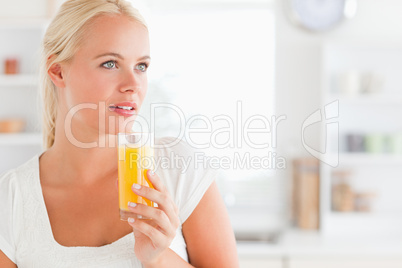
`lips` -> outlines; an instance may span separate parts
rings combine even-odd
[[[115,104],[110,104],[109,107],[109,111],[115,112],[119,114],[120,115],[128,117],[129,116],[135,115],[137,112],[137,104],[134,102],[123,102]]]

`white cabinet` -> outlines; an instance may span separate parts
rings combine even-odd
[[[359,233],[367,231],[372,232],[399,232],[399,227],[402,221],[402,199],[399,190],[402,186],[400,176],[402,169],[402,96],[400,88],[402,81],[402,44],[371,41],[365,42],[326,43],[322,49],[322,106],[326,108],[332,107],[329,118],[326,110],[323,110],[321,161],[321,227],[324,233]]]
[[[16,119],[22,119],[26,122],[23,132],[17,133],[0,133],[0,173],[17,166],[30,158],[35,154],[41,152],[42,138],[40,134],[41,130],[41,113],[38,94],[39,92],[38,73],[39,69],[40,45],[47,23],[44,19],[27,20],[18,20],[20,21],[4,20],[0,20],[0,38],[2,41],[0,44],[0,120]],[[18,62],[18,74],[5,74],[5,60],[8,58],[16,58]]]
[[[286,233],[277,244],[237,242],[237,249],[239,258],[240,268],[347,268],[391,268],[402,267],[402,254],[401,241],[398,237],[394,238],[381,239],[373,234],[368,237],[356,239],[350,237],[338,238],[340,237],[324,238],[317,232],[309,232],[295,231]]]
[[[285,255],[281,247],[275,244],[254,242],[243,242],[237,242],[237,248],[239,259],[240,268],[285,268],[282,261]]]
[[[253,257],[255,258],[249,257],[242,257],[244,258],[240,258],[239,262],[240,264],[240,268],[282,268],[284,267],[281,259],[276,259],[260,257]]]
[[[360,259],[354,259],[328,258],[324,259],[316,258],[307,259],[301,258],[291,258],[288,262],[287,268],[398,268],[402,267],[402,260],[390,260],[385,258],[383,259],[372,259],[368,258]]]
[[[325,268],[398,268],[402,267],[402,257],[398,258],[394,257],[362,256],[358,257],[354,256],[355,257],[349,256],[350,257],[332,255],[323,257],[318,254],[314,256],[309,255],[305,256],[288,256],[284,254],[282,258],[269,256],[240,256],[239,260],[240,268]]]

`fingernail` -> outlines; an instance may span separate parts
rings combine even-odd
[[[156,174],[155,173],[154,170],[151,170],[150,173],[152,175]]]
[[[137,184],[134,183],[132,186],[134,189],[140,189],[141,187],[141,185]]]
[[[128,202],[128,206],[131,207],[136,207],[137,205],[137,203],[132,202]]]
[[[128,222],[130,223],[134,223],[135,219],[130,217],[129,219],[128,217]]]

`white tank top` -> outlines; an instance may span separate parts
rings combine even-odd
[[[66,247],[61,245],[54,239],[42,192],[39,176],[39,155],[38,154],[21,166],[6,173],[0,179],[0,250],[20,268],[30,267],[99,267],[117,268],[132,267],[143,267],[134,253],[135,238],[131,233],[110,244],[99,247]],[[195,208],[215,177],[217,171],[195,163],[196,153],[198,159],[201,154],[182,141],[174,146],[155,150],[156,161],[160,161],[156,171],[159,176],[163,181],[179,209],[179,216],[181,223],[185,222]],[[176,236],[169,247],[185,260],[188,261],[186,245],[180,226],[177,231]],[[180,167],[170,166],[175,162],[167,160],[177,156],[189,161]],[[157,144],[167,144],[171,142],[172,138],[158,139]]]

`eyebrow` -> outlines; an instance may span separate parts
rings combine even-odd
[[[94,59],[101,58],[99,57],[111,56],[119,58],[123,60],[124,58],[123,56],[117,53],[111,52],[107,52],[109,53],[104,53],[96,56]],[[146,55],[142,57],[137,60],[141,60],[139,61],[143,60],[150,59],[150,56],[148,55]]]

